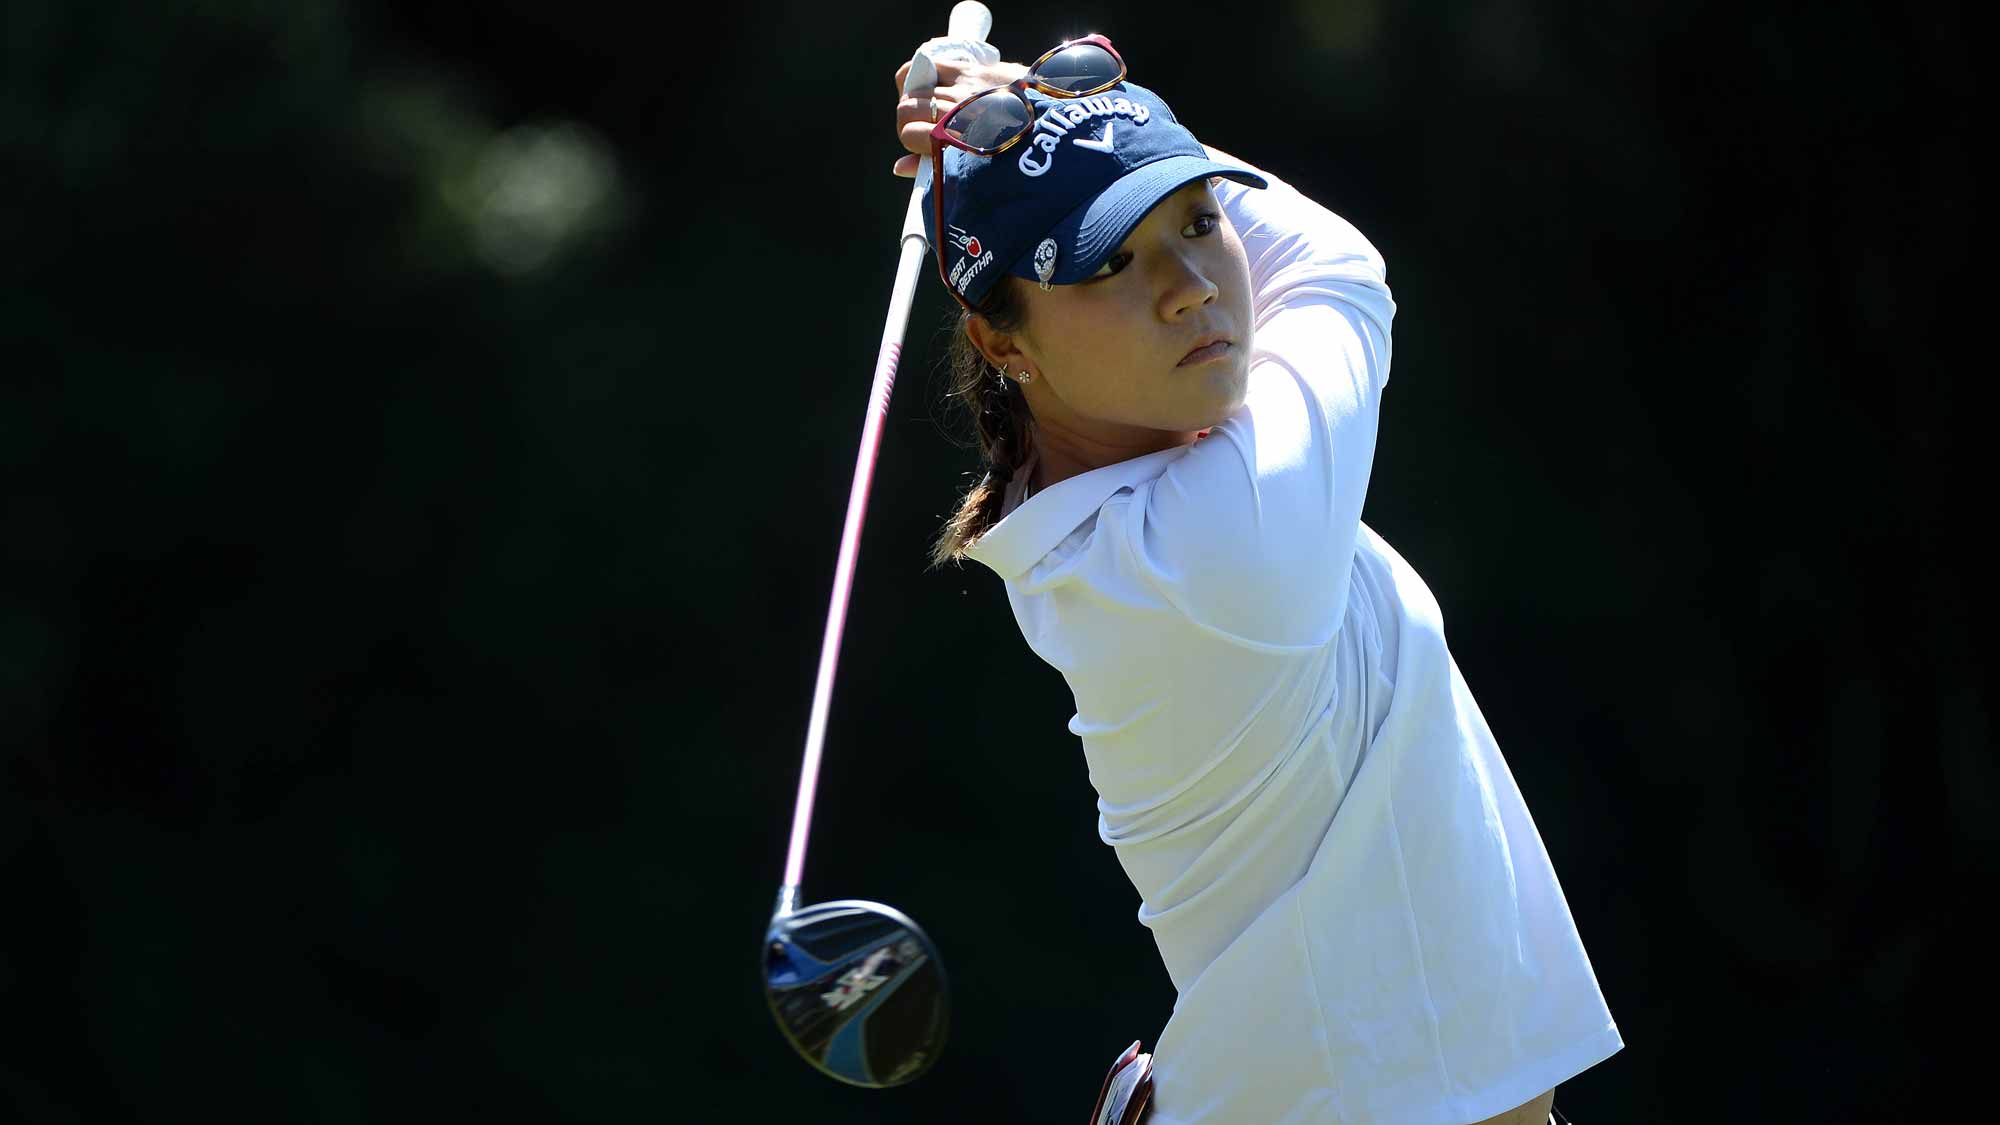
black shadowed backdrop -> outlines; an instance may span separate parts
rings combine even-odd
[[[797,1060],[762,1005],[755,959],[781,873],[823,619],[909,181],[893,178],[893,70],[947,20],[946,2],[855,7],[233,0],[201,5],[10,1],[0,57],[0,388],[0,745],[0,1119],[78,1121],[1078,1121],[1119,1049],[1156,1038],[1175,998],[1096,815],[1063,680],[1025,647],[990,571],[924,568],[927,545],[977,463],[939,399],[947,297],[925,278],[877,469],[805,877],[807,899],[873,897],[911,912],[941,946],[955,995],[950,1046],[918,1083],[885,1092],[844,1087]],[[1087,30],[1106,33],[1201,138],[1268,168],[1356,223],[1383,251],[1401,311],[1367,520],[1419,568],[1551,853],[1627,1049],[1561,1088],[1557,1104],[1582,1122],[1908,1120],[1969,1054],[1950,1020],[1990,942],[1963,926],[2000,836],[1984,650],[1970,613],[1992,573],[1962,550],[1991,507],[1958,494],[1975,461],[1959,330],[1972,308],[1974,47],[1960,6],[1308,0],[1267,6],[996,3],[993,42],[1014,62]]]

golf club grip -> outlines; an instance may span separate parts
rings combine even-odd
[[[992,24],[992,15],[986,5],[976,0],[962,0],[953,7],[948,23],[948,37],[955,39],[967,39],[985,42],[990,32]]]
[[[854,472],[816,680],[785,873],[779,896],[780,905],[795,900],[800,884],[837,663],[872,478],[917,283],[930,256],[921,225],[920,193],[924,180],[920,177],[913,189],[907,216],[917,219],[916,238],[910,237],[908,218],[899,245],[898,267],[876,361],[873,385]],[[953,10],[949,24],[954,34],[976,31],[981,42],[991,28],[991,12],[978,0],[962,0]]]

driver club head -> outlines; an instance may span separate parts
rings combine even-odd
[[[809,1064],[838,1080],[861,1087],[884,1088],[909,1083],[925,1072],[941,1054],[948,1028],[948,992],[942,964],[934,945],[914,921],[890,906],[862,900],[838,900],[787,911],[782,904],[769,923],[761,954],[766,1000],[784,1036]]]

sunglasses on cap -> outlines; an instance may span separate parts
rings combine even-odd
[[[992,87],[976,93],[947,112],[935,124],[931,132],[933,167],[936,180],[933,192],[935,245],[939,274],[951,294],[967,311],[976,311],[953,286],[946,266],[944,149],[949,145],[979,156],[991,156],[1006,151],[1031,132],[1036,112],[1025,91],[1031,87],[1049,98],[1077,98],[1097,94],[1123,81],[1127,74],[1126,65],[1109,40],[1102,35],[1092,34],[1063,42],[1037,59],[1021,77],[1006,85]]]

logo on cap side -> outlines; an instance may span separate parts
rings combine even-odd
[[[984,249],[979,239],[963,229],[948,225],[948,242],[961,253],[949,275],[949,284],[964,294],[974,278],[994,261],[994,254],[989,250]]]
[[[980,256],[982,252],[982,247],[979,239],[963,229],[948,225],[948,240],[953,247],[962,253],[967,254],[975,258]]]
[[[1037,246],[1034,256],[1034,265],[1042,290],[1046,291],[1050,289],[1050,279],[1055,271],[1056,260],[1058,253],[1058,246],[1053,238],[1046,238]]]

